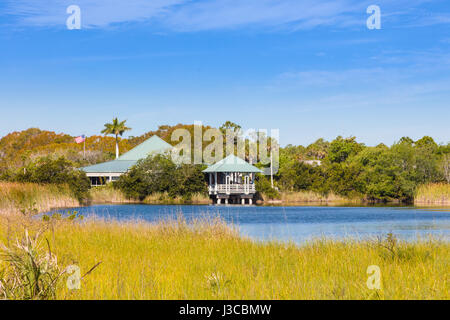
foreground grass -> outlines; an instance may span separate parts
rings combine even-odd
[[[416,204],[426,204],[445,205],[450,204],[450,184],[446,183],[438,183],[434,184],[429,184],[423,185],[418,188],[416,192],[415,201]]]
[[[0,182],[0,215],[13,214],[17,214],[24,210],[35,209],[39,212],[45,212],[55,208],[73,207],[79,205],[78,201],[72,194],[68,186],[43,185],[28,183],[20,183]]]
[[[89,220],[80,222],[70,222],[50,221],[45,224],[47,230],[43,236],[49,241],[53,254],[58,256],[58,265],[64,266],[75,264],[81,267],[81,276],[100,261],[99,266],[83,279],[80,290],[67,290],[65,280],[57,287],[57,298],[62,299],[449,299],[448,277],[450,248],[449,243],[434,241],[422,241],[414,243],[398,243],[394,241],[374,242],[355,242],[351,241],[335,242],[322,240],[299,247],[292,244],[271,243],[259,243],[240,237],[220,220],[198,221],[188,225],[183,220],[154,224],[139,222],[121,223]],[[383,290],[372,291],[367,288],[367,267],[375,264],[381,268]],[[19,233],[21,227],[12,227],[11,221],[0,223],[0,240],[4,243]]]

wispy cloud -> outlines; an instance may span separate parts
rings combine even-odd
[[[369,96],[376,94],[395,96],[401,92],[403,96],[410,95],[411,97],[432,94],[443,94],[448,95],[448,88],[450,84],[450,54],[443,52],[432,51],[426,52],[416,52],[398,51],[389,55],[399,55],[403,57],[402,64],[385,61],[381,57],[377,67],[346,68],[336,68],[324,70],[314,69],[287,72],[279,74],[265,88],[272,92],[294,92],[303,96],[313,96],[320,99],[329,96],[341,96],[342,93]]]
[[[293,91],[303,95],[319,97],[334,95],[339,95],[343,92],[350,93],[372,92],[375,91],[379,92],[389,87],[396,87],[400,84],[406,83],[415,76],[410,73],[405,73],[402,69],[375,67],[377,68],[360,68],[336,70],[308,70],[296,72],[287,72],[279,75],[265,88],[273,92],[288,92]]]
[[[288,25],[292,28],[309,27],[341,23],[346,19],[346,16],[355,11],[355,1],[349,0],[305,0],[301,1],[297,0],[286,0],[282,1],[266,0],[216,0],[214,1],[200,1],[193,3],[188,6],[181,6],[175,10],[167,18],[166,23],[172,28],[183,31],[192,31],[208,29],[215,29],[234,28],[253,25],[279,27]]]
[[[186,0],[114,0],[49,0],[45,1],[25,0],[7,0],[6,9],[4,13],[15,17],[17,23],[28,26],[59,26],[64,27],[68,15],[66,12],[67,7],[74,4],[78,5],[81,9],[82,19],[82,24],[84,28],[99,27],[105,27],[115,23],[136,22],[145,21],[160,16],[176,5],[187,2]]]
[[[101,28],[120,23],[153,22],[162,28],[178,31],[194,31],[224,29],[230,29],[251,26],[257,26],[275,28],[287,28],[294,30],[323,26],[346,27],[358,25],[364,25],[367,15],[365,11],[368,5],[373,4],[374,0],[194,0],[54,0],[40,1],[32,0],[4,0],[4,14],[11,16],[16,24],[28,26],[52,27],[57,26],[64,27],[67,17],[66,8],[70,5],[75,4],[79,5],[82,11],[82,24],[84,28]],[[429,2],[429,0],[398,0],[394,3],[389,0],[377,0],[377,4],[381,6],[383,16],[394,21],[394,16],[398,16],[411,14],[411,8]],[[446,13],[433,16],[416,17],[425,25],[440,23],[450,23]]]

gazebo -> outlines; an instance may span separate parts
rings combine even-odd
[[[246,200],[248,199],[248,204],[252,204],[254,196],[256,192],[254,183],[256,173],[262,173],[262,171],[244,160],[233,155],[229,155],[228,157],[210,166],[202,172],[209,174],[209,195],[217,204],[221,204],[223,199],[225,204],[233,203],[238,204],[246,204]]]

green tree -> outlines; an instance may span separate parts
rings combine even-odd
[[[139,161],[127,174],[121,176],[117,182],[115,182],[114,186],[124,192],[128,197],[143,200],[149,195],[156,193],[168,193],[170,197],[180,196],[188,200],[196,193],[207,193],[205,177],[202,171],[203,167],[198,165],[185,164],[179,165],[175,164],[168,155],[155,155]]]
[[[272,188],[271,183],[268,177],[258,173],[255,185],[256,190],[258,194],[257,197],[259,198],[263,195],[264,195],[270,199],[278,199],[280,196],[279,192],[274,188]]]
[[[441,179],[438,165],[437,156],[432,153],[429,148],[419,148],[408,142],[403,141],[393,145],[391,148],[383,147],[366,148],[351,160],[349,166],[354,169],[352,172],[354,181],[353,186],[355,190],[373,200],[390,200],[395,199],[409,201],[413,199],[415,191],[418,185],[430,182],[438,181]]]
[[[227,130],[231,130],[235,132],[239,131],[241,128],[241,126],[237,124],[230,121],[226,121],[220,128],[220,129],[224,134],[226,131]]]
[[[399,144],[406,143],[404,144],[414,145],[415,141],[414,143],[414,140],[409,137],[402,137],[399,142]]]
[[[417,141],[415,143],[416,148],[418,148],[424,150],[425,148],[425,151],[431,153],[435,153],[437,152],[439,148],[438,144],[434,141],[434,139],[428,136],[424,136],[424,137]]]
[[[335,163],[340,163],[344,162],[351,156],[355,155],[363,149],[364,145],[357,142],[355,137],[343,138],[340,136],[334,140],[330,143],[328,158],[330,162]]]
[[[104,125],[105,127],[101,132],[102,134],[107,135],[113,135],[115,136],[116,148],[116,160],[119,156],[119,135],[122,136],[125,131],[131,130],[131,128],[127,127],[126,128],[125,122],[126,124],[126,120],[119,122],[118,118],[114,118],[111,123],[107,123]]]
[[[324,159],[327,156],[330,145],[330,143],[322,138],[320,138],[306,148],[306,156],[309,158],[320,160]]]
[[[443,158],[442,163],[441,165],[444,177],[448,184],[449,182],[450,184],[450,154],[445,154]]]

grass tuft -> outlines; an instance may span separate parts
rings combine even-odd
[[[426,184],[419,187],[416,192],[415,201],[416,204],[442,205],[446,205],[450,204],[450,184],[446,183],[436,183],[434,184]]]

